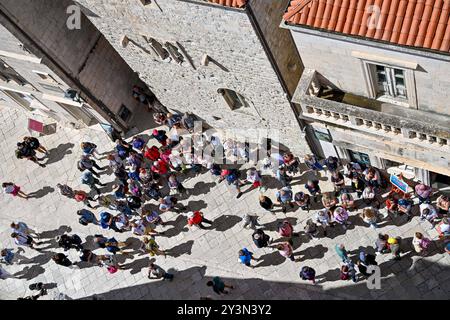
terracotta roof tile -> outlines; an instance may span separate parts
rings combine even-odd
[[[403,45],[436,50],[450,53],[450,0],[291,0],[289,7],[283,17],[288,24],[296,24],[356,36]],[[227,2],[224,0],[209,0],[214,3]],[[240,2],[236,0],[228,0],[234,2]]]
[[[209,2],[219,4],[225,6],[239,8],[243,8],[246,4],[247,0],[206,0]]]

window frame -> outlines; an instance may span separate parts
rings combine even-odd
[[[418,67],[418,64],[405,61],[376,56],[358,52],[352,52],[352,55],[360,60],[362,72],[366,83],[367,93],[369,98],[378,100],[414,109],[418,109],[417,92],[415,78],[415,71]],[[404,71],[404,86],[407,94],[407,98],[398,97],[387,95],[379,95],[377,74],[376,73],[376,65],[383,66],[392,70],[396,69]]]

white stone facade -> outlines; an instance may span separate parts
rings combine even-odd
[[[309,147],[302,137],[301,130],[284,90],[245,9],[234,9],[202,2],[166,0],[144,6],[138,1],[81,0],[77,1],[92,12],[89,18],[116,49],[127,63],[136,71],[163,104],[169,108],[183,112],[190,111],[207,121],[212,127],[224,129],[230,128],[249,129],[280,129],[280,142],[299,154],[309,153]],[[219,88],[231,89],[241,95],[248,106],[232,111],[218,91]],[[163,60],[153,48],[158,46],[157,42],[163,46],[167,43],[174,51],[183,56],[184,61],[180,64],[176,62],[176,58]],[[206,54],[210,59],[207,65],[202,64]]]

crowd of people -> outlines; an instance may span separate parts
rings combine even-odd
[[[113,152],[99,153],[94,142],[85,141],[80,144],[82,154],[76,165],[80,173],[80,183],[87,187],[89,191],[79,190],[61,182],[56,186],[59,193],[63,196],[83,204],[84,208],[77,211],[78,222],[84,226],[91,224],[97,225],[100,230],[111,230],[118,233],[130,232],[139,237],[141,244],[139,250],[151,256],[167,256],[167,250],[163,250],[158,243],[158,237],[165,236],[164,227],[166,223],[164,213],[170,211],[185,216],[187,226],[208,230],[216,223],[207,219],[209,213],[184,207],[179,200],[189,196],[190,192],[181,182],[186,175],[210,174],[217,179],[217,184],[225,181],[234,190],[237,198],[253,190],[259,191],[259,204],[264,211],[273,214],[301,210],[307,212],[314,211],[312,216],[304,221],[304,225],[293,225],[286,217],[277,227],[278,239],[273,239],[258,221],[258,214],[249,211],[243,218],[243,226],[255,230],[251,236],[256,248],[269,248],[275,250],[283,257],[294,262],[299,262],[294,249],[294,241],[302,232],[311,239],[318,239],[329,236],[333,229],[340,228],[345,232],[352,224],[353,218],[359,219],[370,227],[376,229],[385,221],[404,218],[406,223],[412,219],[415,206],[419,208],[421,221],[429,221],[430,227],[439,231],[440,239],[430,240],[420,232],[416,232],[411,244],[418,255],[426,256],[433,241],[445,241],[447,253],[450,230],[448,218],[450,201],[447,196],[435,193],[430,186],[420,183],[414,184],[414,193],[404,193],[390,186],[379,169],[357,163],[342,164],[336,157],[329,157],[321,161],[315,155],[305,155],[302,161],[288,151],[279,153],[267,151],[267,157],[244,172],[236,165],[224,164],[223,158],[249,160],[251,150],[247,143],[226,139],[222,144],[220,136],[194,132],[196,117],[189,113],[184,114],[155,112],[154,120],[164,128],[151,130],[152,146],[141,136],[135,136],[128,141],[116,139]],[[83,245],[83,241],[77,234],[63,234],[56,239],[59,246],[65,250],[78,250],[80,261],[72,262],[65,253],[55,253],[52,258],[55,263],[64,267],[75,268],[82,262],[103,267],[110,273],[115,273],[125,267],[117,261],[117,253],[130,255],[129,244],[98,233],[93,235],[95,246],[106,250],[107,254],[98,254]],[[335,250],[342,263],[340,267],[340,280],[359,281],[359,275],[368,277],[367,268],[371,265],[376,265],[376,254],[391,253],[394,260],[401,259],[405,246],[401,238],[380,233],[374,244],[375,255],[364,249],[352,258],[343,244],[336,244]],[[42,243],[39,238],[24,222],[12,222],[11,235],[17,246],[22,246],[39,251]],[[47,151],[35,137],[26,137],[17,146],[16,154],[19,159],[28,159],[43,167],[36,155],[36,151],[48,155]],[[243,248],[235,253],[242,265],[254,268],[262,260],[247,248]],[[175,275],[152,262],[148,267],[148,279],[173,280]],[[303,191],[293,193],[292,182],[303,175],[302,162],[314,173],[315,178],[306,180]],[[218,276],[207,283],[217,294],[226,293],[234,287],[225,284]],[[5,193],[27,199],[28,195],[12,182],[6,182],[1,185]],[[316,270],[305,264],[299,267],[299,277],[316,284]],[[278,181],[279,187],[274,198],[270,198],[264,175],[271,175]],[[13,249],[5,248],[1,251],[1,261],[6,264],[17,263],[17,255]],[[115,178],[111,192],[104,192],[108,184],[101,181],[101,175],[112,172]],[[328,177],[335,188],[333,192],[323,192],[319,177]],[[147,102],[136,89],[136,98]],[[147,209],[147,203],[153,203],[154,209]],[[93,212],[93,208],[100,208],[98,216]],[[100,161],[108,163],[103,167],[99,165]],[[360,215],[351,213],[361,209]],[[224,155],[218,161],[218,154]],[[381,215],[382,208],[387,214]],[[416,197],[419,204],[413,203]]]

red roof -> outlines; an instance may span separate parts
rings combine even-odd
[[[225,6],[231,7],[240,8],[244,7],[247,1],[248,0],[208,0],[209,2],[219,4]]]
[[[283,18],[290,24],[297,24],[344,34],[363,37],[396,44],[431,49],[450,53],[450,0],[292,0]]]

